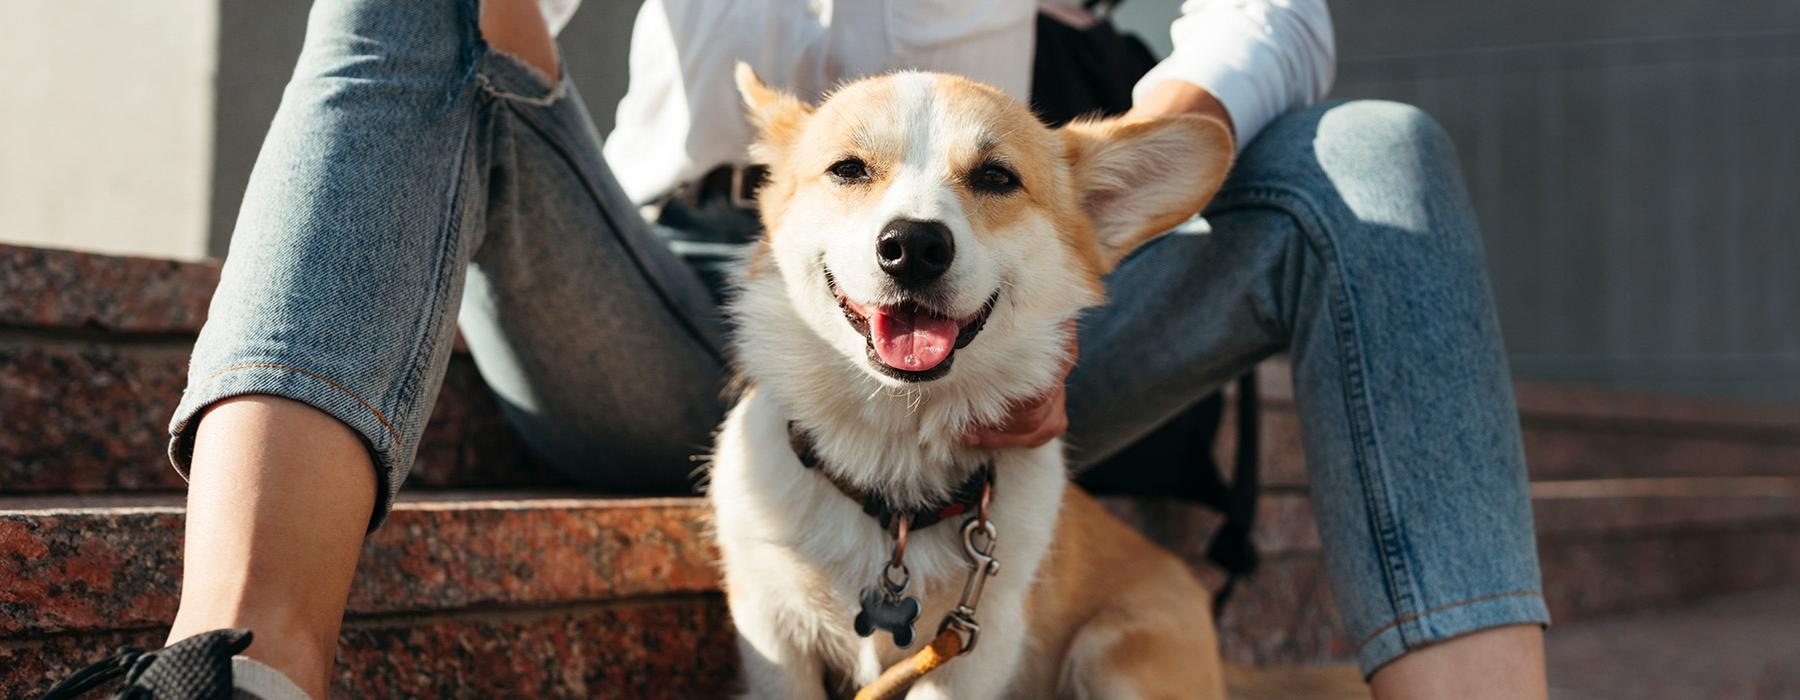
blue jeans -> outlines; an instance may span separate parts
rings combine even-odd
[[[199,412],[230,395],[269,394],[301,401],[335,416],[366,439],[379,471],[378,523],[407,474],[444,375],[458,324],[509,419],[534,451],[575,480],[621,493],[667,493],[688,490],[692,455],[704,453],[724,410],[724,323],[704,283],[659,240],[619,189],[600,154],[600,141],[569,80],[550,81],[481,41],[473,0],[430,5],[326,0],[315,4],[303,53],[253,173],[217,294],[192,358],[190,383],[171,422],[171,458],[185,471]],[[1403,104],[1352,102],[1318,107],[1283,117],[1250,145],[1208,215],[1212,232],[1169,235],[1136,253],[1108,279],[1113,302],[1084,319],[1081,362],[1068,383],[1073,440],[1085,465],[1123,446],[1271,353],[1290,354],[1314,501],[1338,605],[1366,673],[1418,646],[1496,625],[1545,622],[1516,413],[1474,221],[1449,141],[1427,116]]]

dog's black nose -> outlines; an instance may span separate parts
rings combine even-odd
[[[950,266],[954,257],[954,244],[950,230],[942,222],[897,219],[888,223],[877,239],[877,257],[881,269],[903,285],[920,285],[938,279]]]

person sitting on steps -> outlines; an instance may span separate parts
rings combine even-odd
[[[962,73],[1028,101],[1032,91],[1034,0],[726,3],[647,0],[632,34],[630,87],[604,146],[552,43],[575,0],[317,0],[303,51],[253,171],[208,321],[193,351],[190,383],[172,419],[171,458],[190,480],[181,597],[167,648],[131,668],[130,685],[163,699],[179,686],[268,697],[327,697],[347,597],[365,533],[381,524],[411,464],[459,329],[509,420],[534,452],[575,481],[620,493],[687,493],[692,462],[721,418],[728,367],[712,272],[683,261],[757,234],[743,178],[749,131],[732,88],[732,63],[745,57],[770,84],[812,98],[853,77],[908,67]],[[1272,353],[1290,356],[1313,498],[1336,602],[1376,698],[1544,698],[1541,585],[1516,412],[1475,221],[1450,141],[1430,117],[1407,105],[1372,101],[1320,103],[1334,74],[1332,28],[1322,0],[1189,0],[1172,29],[1176,50],[1134,84],[1129,114],[1207,113],[1233,125],[1241,155],[1205,222],[1147,245],[1106,280],[1112,303],[1084,319],[1068,384],[968,439],[984,446],[1039,445],[1068,429],[1078,465],[1098,463]],[[1058,22],[1088,22],[1077,8],[1046,9]],[[642,217],[645,204],[664,205],[656,222]]]

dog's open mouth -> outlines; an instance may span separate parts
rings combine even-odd
[[[998,296],[997,289],[977,313],[964,319],[955,319],[911,299],[890,305],[864,305],[849,299],[839,288],[830,271],[826,269],[825,278],[848,323],[865,338],[870,363],[883,373],[904,381],[920,382],[934,380],[948,374],[955,350],[968,346],[981,331],[993,309]]]

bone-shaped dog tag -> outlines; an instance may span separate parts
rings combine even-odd
[[[861,610],[854,620],[855,631],[861,636],[870,636],[877,629],[885,630],[891,634],[896,645],[901,648],[910,647],[914,637],[914,625],[921,612],[921,605],[916,597],[891,598],[872,586],[864,589],[861,594]]]
[[[905,568],[901,566],[902,579],[897,583],[888,576],[893,567],[884,570],[877,584],[864,588],[860,595],[861,608],[854,620],[854,629],[859,636],[868,637],[877,629],[889,632],[898,648],[908,648],[914,640],[914,625],[923,610],[917,598],[903,595],[910,577]]]

